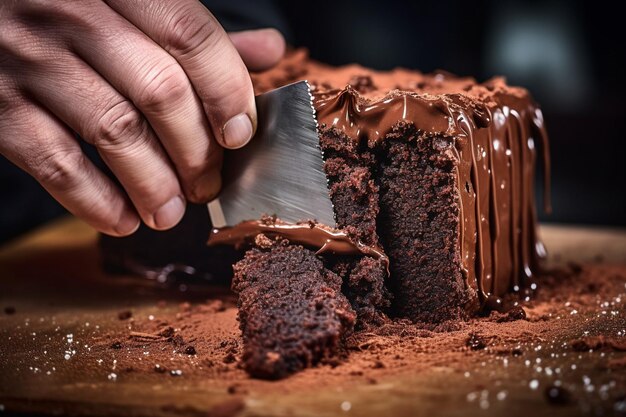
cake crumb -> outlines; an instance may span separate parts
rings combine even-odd
[[[275,245],[276,242],[272,240],[264,234],[258,234],[255,238],[255,245],[260,248],[264,249],[268,249]]]

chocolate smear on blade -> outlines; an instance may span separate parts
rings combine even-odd
[[[230,226],[213,230],[207,242],[208,246],[225,245],[230,245],[238,248],[253,241],[257,235],[262,234],[269,236],[280,236],[294,243],[317,249],[317,254],[355,255],[363,255],[382,260],[388,270],[389,259],[382,249],[364,244],[360,241],[350,238],[345,232],[313,222],[296,223],[296,224],[284,222],[278,219],[264,217],[264,219],[244,221],[234,226]]]

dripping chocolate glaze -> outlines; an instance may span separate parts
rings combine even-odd
[[[268,218],[263,219],[246,221],[232,227],[227,227],[213,230],[207,242],[208,246],[221,245],[228,245],[239,247],[248,244],[259,234],[264,234],[271,237],[280,236],[292,242],[317,249],[317,254],[358,255],[364,255],[373,257],[382,261],[387,269],[390,261],[381,249],[373,246],[366,245],[359,241],[351,239],[346,233],[317,223],[311,222],[293,224],[274,219]]]
[[[375,72],[356,65],[334,68],[307,60],[305,52],[300,50],[288,55],[283,64],[265,75],[252,75],[256,93],[307,77],[313,86],[314,103],[319,124],[336,127],[355,140],[367,139],[369,146],[374,147],[401,121],[412,123],[426,136],[444,136],[454,139],[452,152],[457,160],[457,186],[460,203],[459,243],[461,255],[461,263],[468,286],[476,290],[484,308],[500,308],[501,303],[498,297],[517,287],[521,288],[532,275],[538,258],[546,253],[537,235],[533,182],[536,145],[541,144],[544,163],[544,208],[550,212],[549,188],[550,178],[548,143],[541,112],[524,89],[507,86],[503,79],[496,78],[479,85],[472,79],[440,74],[424,75],[412,70],[398,69],[386,72]],[[288,230],[290,240],[322,249],[327,243],[326,238],[311,239],[300,234],[304,229],[273,229],[275,233],[284,236]],[[256,223],[243,225],[244,235],[263,232]],[[342,244],[351,254],[368,253],[358,249],[358,244],[344,246],[345,239]],[[242,239],[222,239],[223,243],[238,243]],[[238,228],[223,230],[233,236]],[[383,255],[382,251],[375,249],[374,256]],[[380,92],[391,92],[381,97]]]
[[[336,127],[355,140],[366,139],[370,146],[383,139],[399,121],[411,122],[426,136],[442,136],[454,138],[458,177],[457,186],[461,204],[461,221],[459,235],[462,265],[469,286],[478,290],[480,301],[487,307],[501,304],[493,300],[530,279],[537,264],[537,258],[545,254],[536,232],[536,214],[533,190],[537,142],[542,147],[544,161],[544,208],[550,212],[549,187],[550,179],[548,144],[541,111],[524,90],[506,87],[503,80],[495,79],[484,85],[468,85],[467,94],[450,94],[435,95],[401,91],[393,91],[385,97],[374,100],[366,99],[350,86],[339,92],[333,91],[314,94],[319,124]]]

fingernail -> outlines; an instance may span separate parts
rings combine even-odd
[[[228,121],[224,126],[222,130],[224,145],[229,148],[236,149],[241,147],[248,143],[251,138],[253,133],[253,129],[251,121],[247,114],[242,113],[235,116]]]
[[[153,215],[155,226],[157,229],[162,230],[168,229],[176,225],[180,221],[184,214],[185,210],[185,202],[180,196],[176,196],[159,208]]]
[[[195,181],[193,191],[192,189],[193,197],[193,202],[198,203],[204,203],[214,198],[218,193],[221,187],[221,175],[219,171],[213,171],[204,175]]]
[[[114,229],[117,235],[122,236],[127,236],[134,233],[139,227],[141,222],[139,217],[133,213],[124,213],[118,222]]]

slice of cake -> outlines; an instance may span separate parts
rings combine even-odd
[[[282,378],[292,373],[339,356],[343,351],[344,338],[353,330],[356,316],[349,303],[341,291],[342,279],[324,266],[323,262],[311,251],[300,246],[288,245],[286,241],[273,241],[261,235],[256,240],[260,248],[249,251],[244,259],[235,264],[232,288],[239,294],[239,318],[244,344],[242,359],[243,367],[253,376],[271,379]]]

